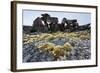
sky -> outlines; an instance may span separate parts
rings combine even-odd
[[[76,12],[66,12],[56,11],[58,12],[50,11],[42,11],[36,10],[38,11],[34,10],[23,10],[22,14],[23,16],[22,15],[23,25],[32,26],[33,21],[38,17],[41,17],[41,14],[47,13],[52,17],[57,17],[59,22],[57,23],[61,23],[61,22],[64,17],[68,19],[77,19],[77,23],[78,21],[79,25],[83,25],[86,24],[91,23],[91,14],[90,13]]]

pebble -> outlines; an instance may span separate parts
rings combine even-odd
[[[46,52],[40,50],[40,49],[34,46],[32,46],[30,45],[29,47],[29,43],[28,45],[24,45],[23,49],[24,47],[23,52],[23,62],[35,62],[48,61],[53,61],[54,60],[54,56],[48,52],[44,51]]]

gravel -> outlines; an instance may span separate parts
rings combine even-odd
[[[23,62],[38,62],[42,61],[40,62],[45,61],[53,61],[54,60],[54,56],[48,52],[44,51],[42,51],[38,48],[32,45],[29,44],[31,43],[23,45]]]
[[[67,58],[67,60],[81,60],[90,59],[91,57],[91,53],[90,44],[90,40],[85,40],[81,41],[77,41],[76,45],[72,50]]]

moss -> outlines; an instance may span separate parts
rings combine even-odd
[[[52,51],[55,45],[52,43],[46,43],[40,46],[36,46],[39,48],[46,51]]]
[[[88,31],[80,31],[80,33],[78,34],[83,35],[87,35],[88,33]]]
[[[62,38],[66,36],[64,34],[59,32],[59,33],[53,36],[56,38]]]
[[[87,40],[88,39],[89,40],[90,39],[90,35],[81,35],[80,38],[82,40]]]
[[[67,36],[68,37],[70,38],[77,37],[77,34],[72,32],[73,33],[68,33]]]
[[[63,45],[63,49],[66,51],[72,51],[70,50],[74,47],[69,43],[66,43]]]
[[[52,40],[56,38],[52,35],[50,35],[46,37],[45,40],[51,41]]]
[[[76,32],[69,32],[71,33],[65,32],[58,32],[54,33],[56,32],[52,33],[41,33],[37,35],[33,35],[23,34],[24,37],[23,40],[24,41],[26,42],[28,38],[28,41],[32,42],[33,41],[38,41],[45,40],[50,41],[57,38],[67,38],[72,39],[77,41],[78,40],[83,39],[81,40],[85,39],[83,40],[88,39],[90,39],[90,33],[87,31],[80,31]]]
[[[78,37],[71,37],[70,40],[72,40],[77,41],[81,39]]]
[[[55,46],[52,52],[55,57],[65,56],[64,55],[64,49],[63,51],[62,46]]]

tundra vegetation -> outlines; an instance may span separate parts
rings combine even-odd
[[[83,30],[85,31],[69,32],[62,32],[60,31],[52,33],[42,33],[32,34],[28,34],[24,33],[23,36],[23,50],[26,50],[27,48],[27,51],[23,51],[23,61],[25,62],[46,61],[57,61],[61,60],[59,61],[66,60],[77,60],[90,59],[90,43],[91,45],[90,41],[91,37],[89,36],[91,35],[89,31],[87,30]],[[42,56],[43,55],[43,57],[44,58],[40,57],[40,55]],[[47,52],[46,53],[46,54],[44,53],[44,55],[43,52]],[[30,58],[29,56],[30,54]],[[31,46],[33,47],[30,47]],[[27,56],[24,56],[25,55]],[[48,55],[50,56],[47,56]],[[46,56],[48,57],[45,57]]]

